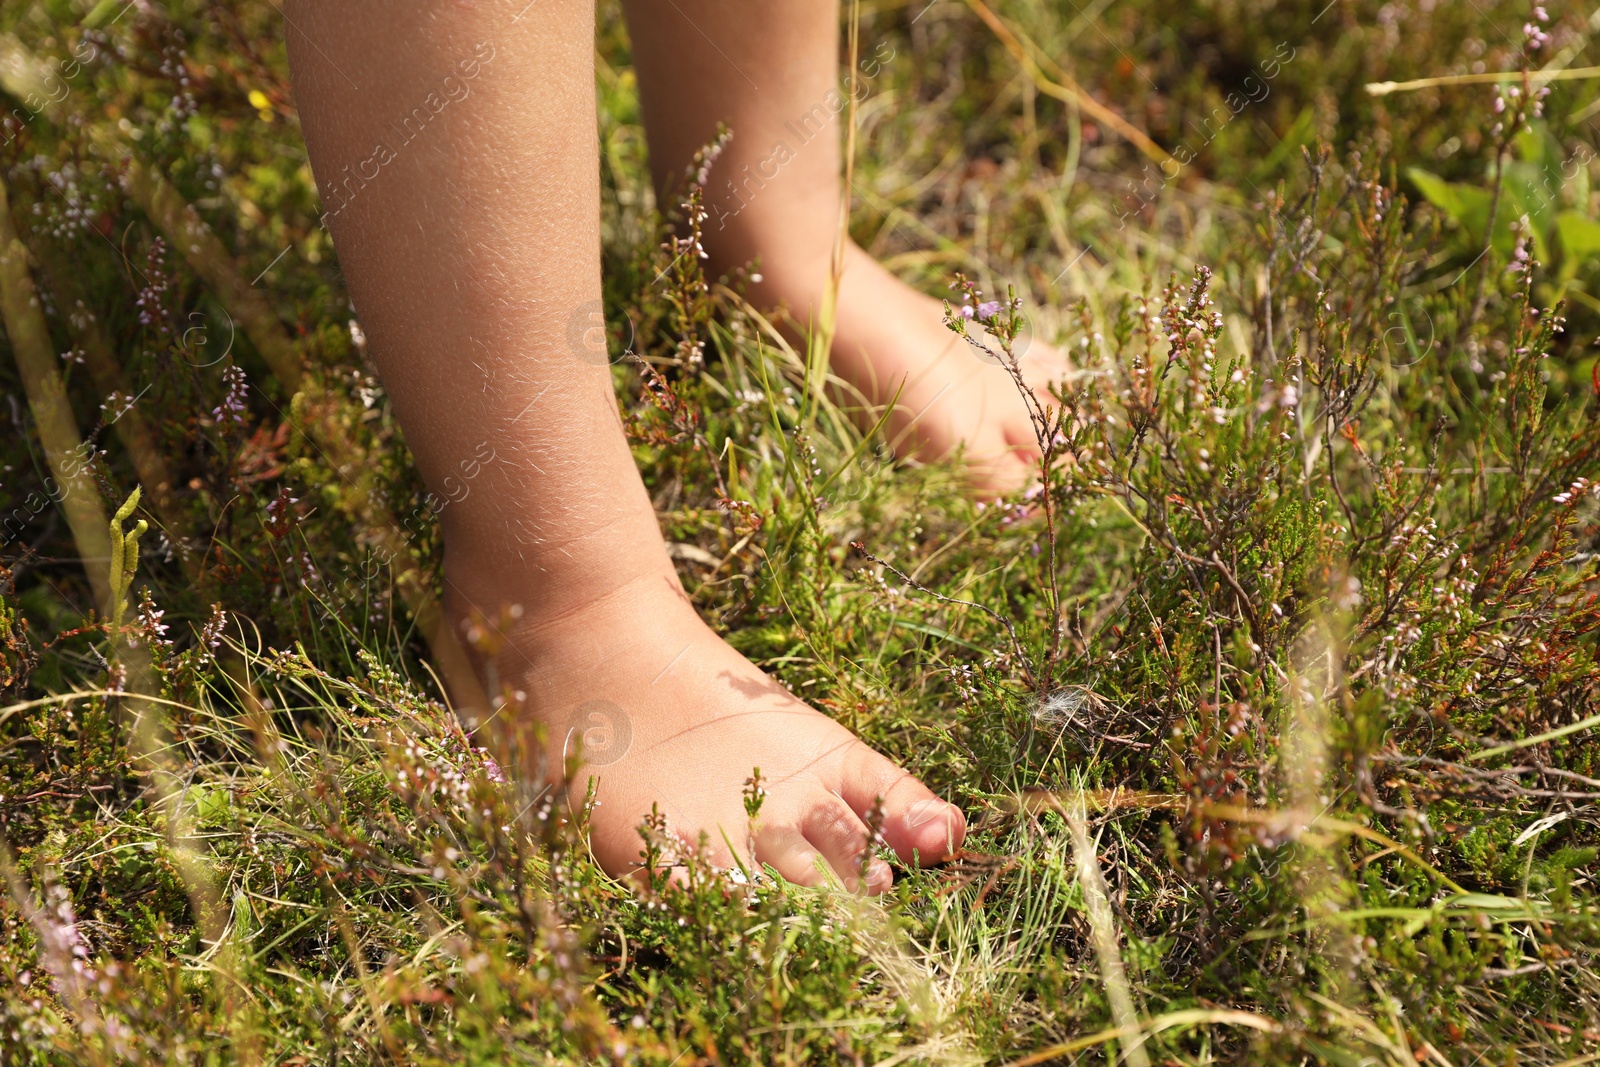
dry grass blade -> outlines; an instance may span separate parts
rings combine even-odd
[[[1073,845],[1074,857],[1102,982],[1123,1047],[1122,1058],[1135,1067],[1149,1067],[1149,1057],[1143,1045],[1146,1039],[1123,964],[1115,917],[1101,872],[1096,848],[1088,833],[1082,797],[1065,813]]]
[[[1600,66],[1548,71],[1538,71],[1525,74],[1520,71],[1505,71],[1452,75],[1445,75],[1400,82],[1388,81],[1367,83],[1364,88],[1369,95],[1378,96],[1444,86],[1479,84],[1502,84],[1520,81],[1525,77],[1535,87],[1552,82],[1600,78]]]
[[[87,298],[71,269],[43,242],[29,241],[29,248],[39,260],[47,286],[54,294],[94,380],[95,389],[103,397],[128,394],[128,387],[119,365],[114,342],[102,320],[89,308]],[[142,487],[165,528],[176,538],[186,536],[172,496],[172,475],[151,428],[138,404],[132,399],[111,424],[129,454]]]
[[[1062,70],[1056,66],[1057,82],[1046,76],[1033,57],[1034,49],[1027,45],[981,0],[965,0],[968,5],[1019,63],[1040,92],[1080,107],[1091,116],[1126,139],[1153,161],[1162,166],[1172,164],[1175,173],[1180,164],[1146,134],[1085,91]]]
[[[79,433],[60,374],[36,288],[28,264],[28,253],[14,226],[8,192],[0,178],[0,312],[49,466],[59,486],[60,503],[101,611],[110,614],[111,592],[108,576],[110,552],[106,513],[90,470],[90,456]]]
[[[1002,1067],[1035,1067],[1092,1047],[1140,1034],[1151,1035],[1169,1030],[1212,1025],[1240,1027],[1267,1034],[1281,1033],[1281,1024],[1255,1013],[1230,1009],[1188,1009],[1161,1014],[1139,1022],[1136,1026],[1110,1028],[1041,1049],[1024,1057],[1008,1061]]]

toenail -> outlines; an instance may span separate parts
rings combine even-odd
[[[930,798],[915,803],[908,808],[906,818],[906,825],[908,829],[914,830],[943,816],[947,817],[952,805],[936,798]]]

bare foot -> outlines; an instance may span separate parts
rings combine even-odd
[[[741,786],[757,766],[769,783],[753,856],[798,881],[815,882],[818,857],[850,883],[868,839],[863,817],[883,798],[882,834],[903,859],[937,861],[959,845],[965,825],[959,812],[831,721],[790,696],[708,630],[682,593],[622,428],[610,370],[585,358],[570,336],[601,297],[592,2],[533,4],[507,24],[497,3],[386,5],[377,0],[329,4],[297,0],[289,37],[308,145],[331,208],[327,215],[370,345],[423,478],[450,506],[439,513],[446,549],[447,609],[456,620],[520,603],[525,612],[497,659],[499,675],[527,693],[527,711],[557,734],[584,733],[601,804],[591,823],[593,851],[605,868],[622,875],[639,863],[638,825],[656,803],[674,831],[692,840],[709,834],[713,859],[730,864],[750,837]],[[777,123],[788,118],[786,95],[827,89],[836,79],[838,11],[823,4],[729,3],[688,19],[676,4],[635,4],[634,38],[689,69],[667,77],[712,102],[759,96]],[[472,104],[439,113],[439,130],[387,160],[381,180],[335,187],[390,129],[393,104],[492,64],[472,87]],[[719,48],[698,27],[736,24],[748,34],[741,61],[758,45],[788,58],[793,78],[774,66],[765,92],[732,91],[712,74]],[[837,153],[807,134],[828,183],[817,185],[804,166],[785,169],[795,189],[836,199]],[[715,114],[663,98],[663,111],[715,123]],[[794,218],[826,256],[831,239],[806,216]],[[790,212],[775,188],[749,216]],[[867,872],[866,888],[884,888],[888,870],[881,863]],[[686,160],[707,138],[686,126]]]
[[[872,858],[861,884],[861,857],[869,838],[865,818],[882,798],[882,837],[904,863],[939,863],[961,845],[965,831],[963,814],[838,724],[800,701],[712,633],[691,607],[673,573],[657,571],[632,580],[577,609],[542,618],[535,611],[524,614],[499,665],[520,679],[532,714],[548,726],[552,753],[581,751],[584,763],[573,787],[578,796],[592,775],[600,802],[589,827],[592,852],[602,867],[617,876],[638,871],[641,861],[640,823],[657,803],[671,834],[691,848],[705,832],[712,862],[726,868],[755,859],[796,884],[817,885],[831,873],[852,891],[883,892],[893,881],[889,866]],[[767,793],[753,833],[743,802],[743,784],[758,767]]]
[[[1036,480],[1040,447],[1027,408],[1010,373],[943,325],[943,303],[906,285],[853,243],[847,245],[831,360],[834,372],[878,408],[896,400],[887,433],[897,455],[925,460],[945,459],[964,444],[968,478],[976,491],[995,493],[1014,491]],[[1024,378],[1044,404],[1052,403],[1048,389],[1071,370],[1067,358],[1054,347],[1035,339],[1019,355]],[[818,306],[820,300],[802,291],[786,292],[782,272],[766,289],[767,298],[791,308]]]
[[[786,307],[799,333],[817,320],[841,219],[844,128],[855,114],[841,85],[839,4],[785,0],[759,4],[727,0],[695,0],[687,5],[625,0],[657,195],[662,204],[678,203],[695,154],[717,136],[719,124],[733,131],[704,177],[706,267],[714,277],[758,261],[763,280],[750,287],[750,298],[760,309]],[[984,360],[942,326],[941,303],[908,288],[852,243],[844,265],[831,361],[838,376],[880,409],[901,390],[889,435],[900,455],[935,461],[964,445],[974,488],[987,493],[1019,488],[1032,480],[1037,444],[1023,403],[1007,371]],[[1042,399],[1051,380],[1067,369],[1061,356],[1036,341],[1026,354],[1024,373]],[[880,58],[846,77],[843,88],[864,100]]]

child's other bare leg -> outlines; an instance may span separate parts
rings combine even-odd
[[[640,819],[658,802],[677,833],[710,835],[715,857],[727,864],[748,835],[740,788],[757,765],[769,784],[755,856],[796,881],[815,882],[819,857],[852,884],[866,837],[863,815],[883,796],[886,840],[904,858],[942,859],[965,832],[961,814],[834,722],[792,697],[707,628],[682,593],[619,423],[609,372],[570,341],[573,322],[586,326],[600,296],[598,175],[591,0],[460,0],[399,4],[386,0],[290,1],[286,8],[293,75],[303,126],[351,293],[418,466],[435,493],[454,500],[443,512],[448,607],[460,618],[475,606],[491,618],[510,602],[524,612],[498,667],[526,691],[528,707],[559,735],[594,725],[595,708],[631,736],[598,737],[600,799],[590,843],[605,868],[622,873],[638,862]],[[870,870],[869,888],[883,889],[890,874],[880,861]]]
[[[766,306],[785,305],[802,326],[820,310],[840,218],[841,131],[852,85],[859,99],[873,89],[862,72],[849,86],[840,80],[838,0],[675,0],[625,0],[657,188],[670,197],[695,150],[713,138],[719,120],[731,128],[734,137],[713,170],[708,196],[708,249],[717,270],[732,269],[759,257],[762,282],[752,288],[755,299]],[[1031,478],[1037,440],[1013,381],[1003,369],[982,360],[942,325],[942,305],[896,279],[851,242],[845,250],[832,359],[833,371],[876,403],[885,404],[905,382],[891,432],[909,452],[936,459],[965,442],[975,482],[985,489],[1014,488]],[[1024,360],[1024,370],[1039,393],[1067,368],[1059,353],[1037,342]],[[862,57],[877,63],[869,42]]]

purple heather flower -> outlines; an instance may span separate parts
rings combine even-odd
[[[212,410],[212,417],[216,422],[232,421],[242,426],[246,421],[244,416],[247,409],[245,401],[248,391],[248,386],[243,370],[235,365],[231,365],[223,371],[223,380],[229,389],[220,406]]]
[[[140,310],[139,319],[141,325],[155,328],[164,335],[172,333],[167,319],[166,300],[171,281],[165,270],[166,244],[161,238],[157,236],[152,243],[147,255],[147,267],[143,273],[146,283],[141,289],[135,303]]]

